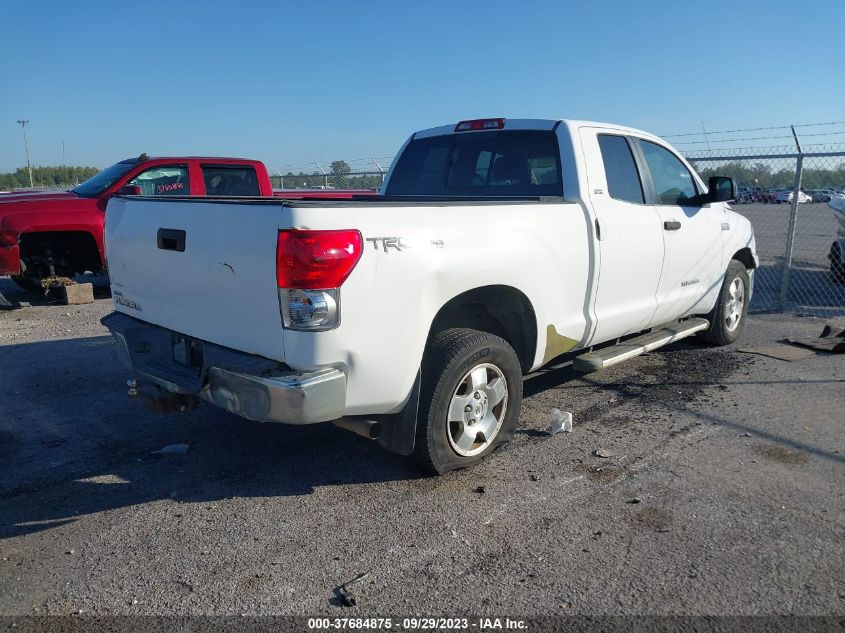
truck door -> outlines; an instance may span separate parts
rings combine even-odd
[[[616,130],[595,128],[581,128],[580,134],[587,167],[589,195],[595,213],[598,250],[598,279],[593,306],[596,325],[589,342],[598,343],[647,328],[651,323],[656,307],[656,292],[663,262],[663,236],[656,208],[647,202],[639,167],[635,159],[630,139]]]
[[[659,218],[664,250],[664,261],[657,289],[657,306],[653,323],[660,324],[690,315],[706,313],[713,305],[721,286],[723,273],[723,250],[722,223],[725,219],[722,204],[693,205],[690,199],[702,192],[702,187],[686,164],[670,149],[651,141],[638,138],[636,142],[646,173],[646,185]]]

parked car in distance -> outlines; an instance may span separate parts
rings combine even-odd
[[[806,193],[812,197],[814,202],[828,202],[836,195],[836,191],[834,189],[826,188],[821,188],[823,189],[806,190]]]
[[[731,178],[711,177],[706,184],[677,151],[659,137],[626,127],[582,121],[498,118],[466,121],[416,132],[407,140],[390,169],[380,196],[360,200],[188,199],[113,197],[109,202],[105,229],[115,311],[102,320],[114,335],[134,393],[157,394],[176,409],[204,400],[248,419],[295,424],[332,422],[404,455],[412,454],[427,471],[438,473],[475,464],[512,437],[520,414],[523,375],[571,353],[576,370],[594,371],[695,333],[716,346],[736,341],[744,329],[757,260],[751,223],[725,203],[736,193]],[[592,349],[634,334],[618,346]]]
[[[775,195],[775,201],[778,203],[791,203],[793,200],[794,192],[791,190],[778,190]],[[798,201],[800,204],[813,202],[813,198],[805,193],[804,191],[799,191],[799,196]]]
[[[262,162],[248,159],[213,157],[151,157],[144,155],[118,162],[68,191],[40,190],[0,195],[0,275],[10,275],[18,285],[31,290],[41,290],[43,278],[57,275],[70,277],[88,271],[94,273],[104,272],[103,224],[107,201],[115,195],[168,196],[200,196],[283,197],[289,199],[303,199],[317,196],[343,198],[376,195],[371,191],[335,190],[331,192],[303,190],[286,190],[274,191],[266,168]]]
[[[740,187],[738,190],[736,202],[740,204],[761,203],[768,203],[775,202],[775,194],[761,187]]]

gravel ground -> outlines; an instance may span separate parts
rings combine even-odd
[[[793,363],[685,341],[596,374],[581,376],[561,364],[527,376],[521,426],[513,442],[478,467],[427,479],[403,458],[384,452],[375,444],[329,425],[291,427],[250,423],[204,404],[189,413],[159,416],[125,396],[125,375],[99,319],[111,310],[110,299],[83,306],[40,305],[0,313],[0,614],[274,614],[362,616],[480,614],[510,615],[598,614],[845,614],[845,514],[843,357],[821,354]],[[753,316],[742,345],[770,345],[787,334],[817,335],[825,321],[781,315]],[[574,433],[549,436],[545,431],[551,406],[574,412]],[[341,607],[335,587],[366,571],[370,574],[353,588],[359,606]],[[191,445],[186,455],[151,455],[151,451],[179,442]],[[0,292],[19,298],[8,279],[0,279]]]

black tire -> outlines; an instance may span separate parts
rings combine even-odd
[[[23,289],[32,292],[43,293],[44,289],[42,283],[42,278],[24,275],[15,275],[11,277],[13,282]]]
[[[841,248],[839,242],[834,242],[831,247],[829,256],[830,262],[830,272],[835,282],[841,284],[845,284],[845,264],[842,263],[841,252]]]
[[[520,362],[512,347],[504,340],[490,333],[464,328],[453,328],[437,333],[428,344],[422,364],[422,377],[416,439],[413,457],[430,474],[439,474],[476,464],[485,458],[503,443],[510,440],[518,420],[522,397],[522,374]],[[467,422],[449,422],[450,408],[459,406],[461,398],[465,398]],[[475,388],[469,384],[479,384],[474,379],[482,369],[489,382],[483,388]],[[486,438],[483,431],[490,413],[497,425]],[[471,437],[476,428],[481,429],[475,437],[475,443],[460,449],[458,443]],[[498,378],[504,378],[505,388],[499,383],[492,387]],[[503,398],[495,404],[491,404],[497,397]],[[466,455],[457,452],[465,449]]]
[[[727,268],[717,302],[713,309],[706,317],[710,323],[709,328],[699,334],[700,338],[714,345],[721,346],[728,345],[738,340],[742,333],[746,324],[750,290],[750,277],[744,264],[736,260],[731,260]],[[732,295],[732,287],[735,293],[735,283],[741,284],[742,291],[741,306],[737,306]],[[739,319],[734,322],[730,315],[739,315]]]

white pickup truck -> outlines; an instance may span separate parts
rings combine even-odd
[[[706,185],[676,150],[654,135],[616,125],[564,120],[482,119],[420,131],[408,138],[387,176],[381,196],[358,200],[313,200],[114,197],[108,204],[106,227],[107,258],[115,311],[102,320],[117,340],[121,358],[131,372],[130,393],[137,393],[137,380],[154,384],[161,398],[180,409],[201,399],[252,420],[299,424],[332,422],[378,441],[388,449],[416,457],[427,470],[439,473],[478,462],[511,437],[519,418],[523,375],[567,354],[578,369],[595,370],[694,333],[716,345],[736,341],[744,327],[757,259],[752,226],[725,203],[735,195],[732,179],[715,177]]]

